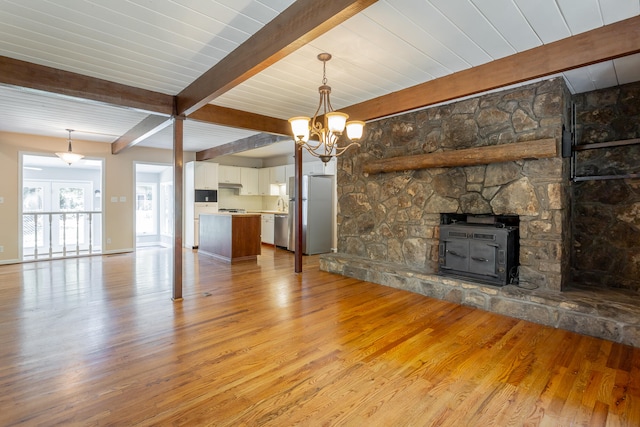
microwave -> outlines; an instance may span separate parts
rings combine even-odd
[[[217,190],[197,190],[199,189],[195,190],[195,202],[198,203],[202,203],[217,202]]]

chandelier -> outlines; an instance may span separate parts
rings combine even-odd
[[[348,114],[334,111],[330,101],[331,87],[327,85],[326,70],[326,62],[332,58],[330,53],[320,53],[317,57],[323,64],[323,75],[322,84],[319,88],[320,98],[318,107],[313,117],[300,116],[289,119],[296,144],[302,146],[312,155],[320,158],[325,164],[334,156],[339,156],[353,145],[360,146],[357,141],[362,137],[365,122],[361,121],[351,121],[347,122]],[[350,143],[345,146],[338,146],[338,141],[345,129]],[[309,139],[315,135],[318,139],[317,143]],[[320,115],[323,120],[318,120]]]
[[[55,153],[56,155],[69,165],[76,162],[80,160],[85,156],[72,152],[72,144],[71,135],[72,129],[65,129],[69,132],[68,143],[68,151],[64,152],[59,152]]]

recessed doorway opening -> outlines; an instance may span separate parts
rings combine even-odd
[[[173,202],[173,169],[171,165],[165,164],[135,163],[135,236],[137,248],[155,246],[170,247],[173,242],[173,219],[174,215]]]
[[[90,255],[102,253],[103,233],[102,197],[103,167],[103,159],[84,159],[71,165],[62,162],[58,157],[47,155],[21,154],[21,225],[22,231],[20,239],[21,259],[27,261]]]

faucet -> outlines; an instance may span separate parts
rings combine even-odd
[[[283,201],[282,197],[278,197],[277,204],[277,210],[280,212],[284,211],[284,199]]]

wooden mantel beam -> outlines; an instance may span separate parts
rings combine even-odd
[[[371,174],[378,173],[421,169],[428,168],[470,166],[511,161],[526,159],[536,159],[556,157],[558,153],[556,140],[552,138],[492,146],[487,146],[441,152],[374,160],[365,162],[363,172]]]

